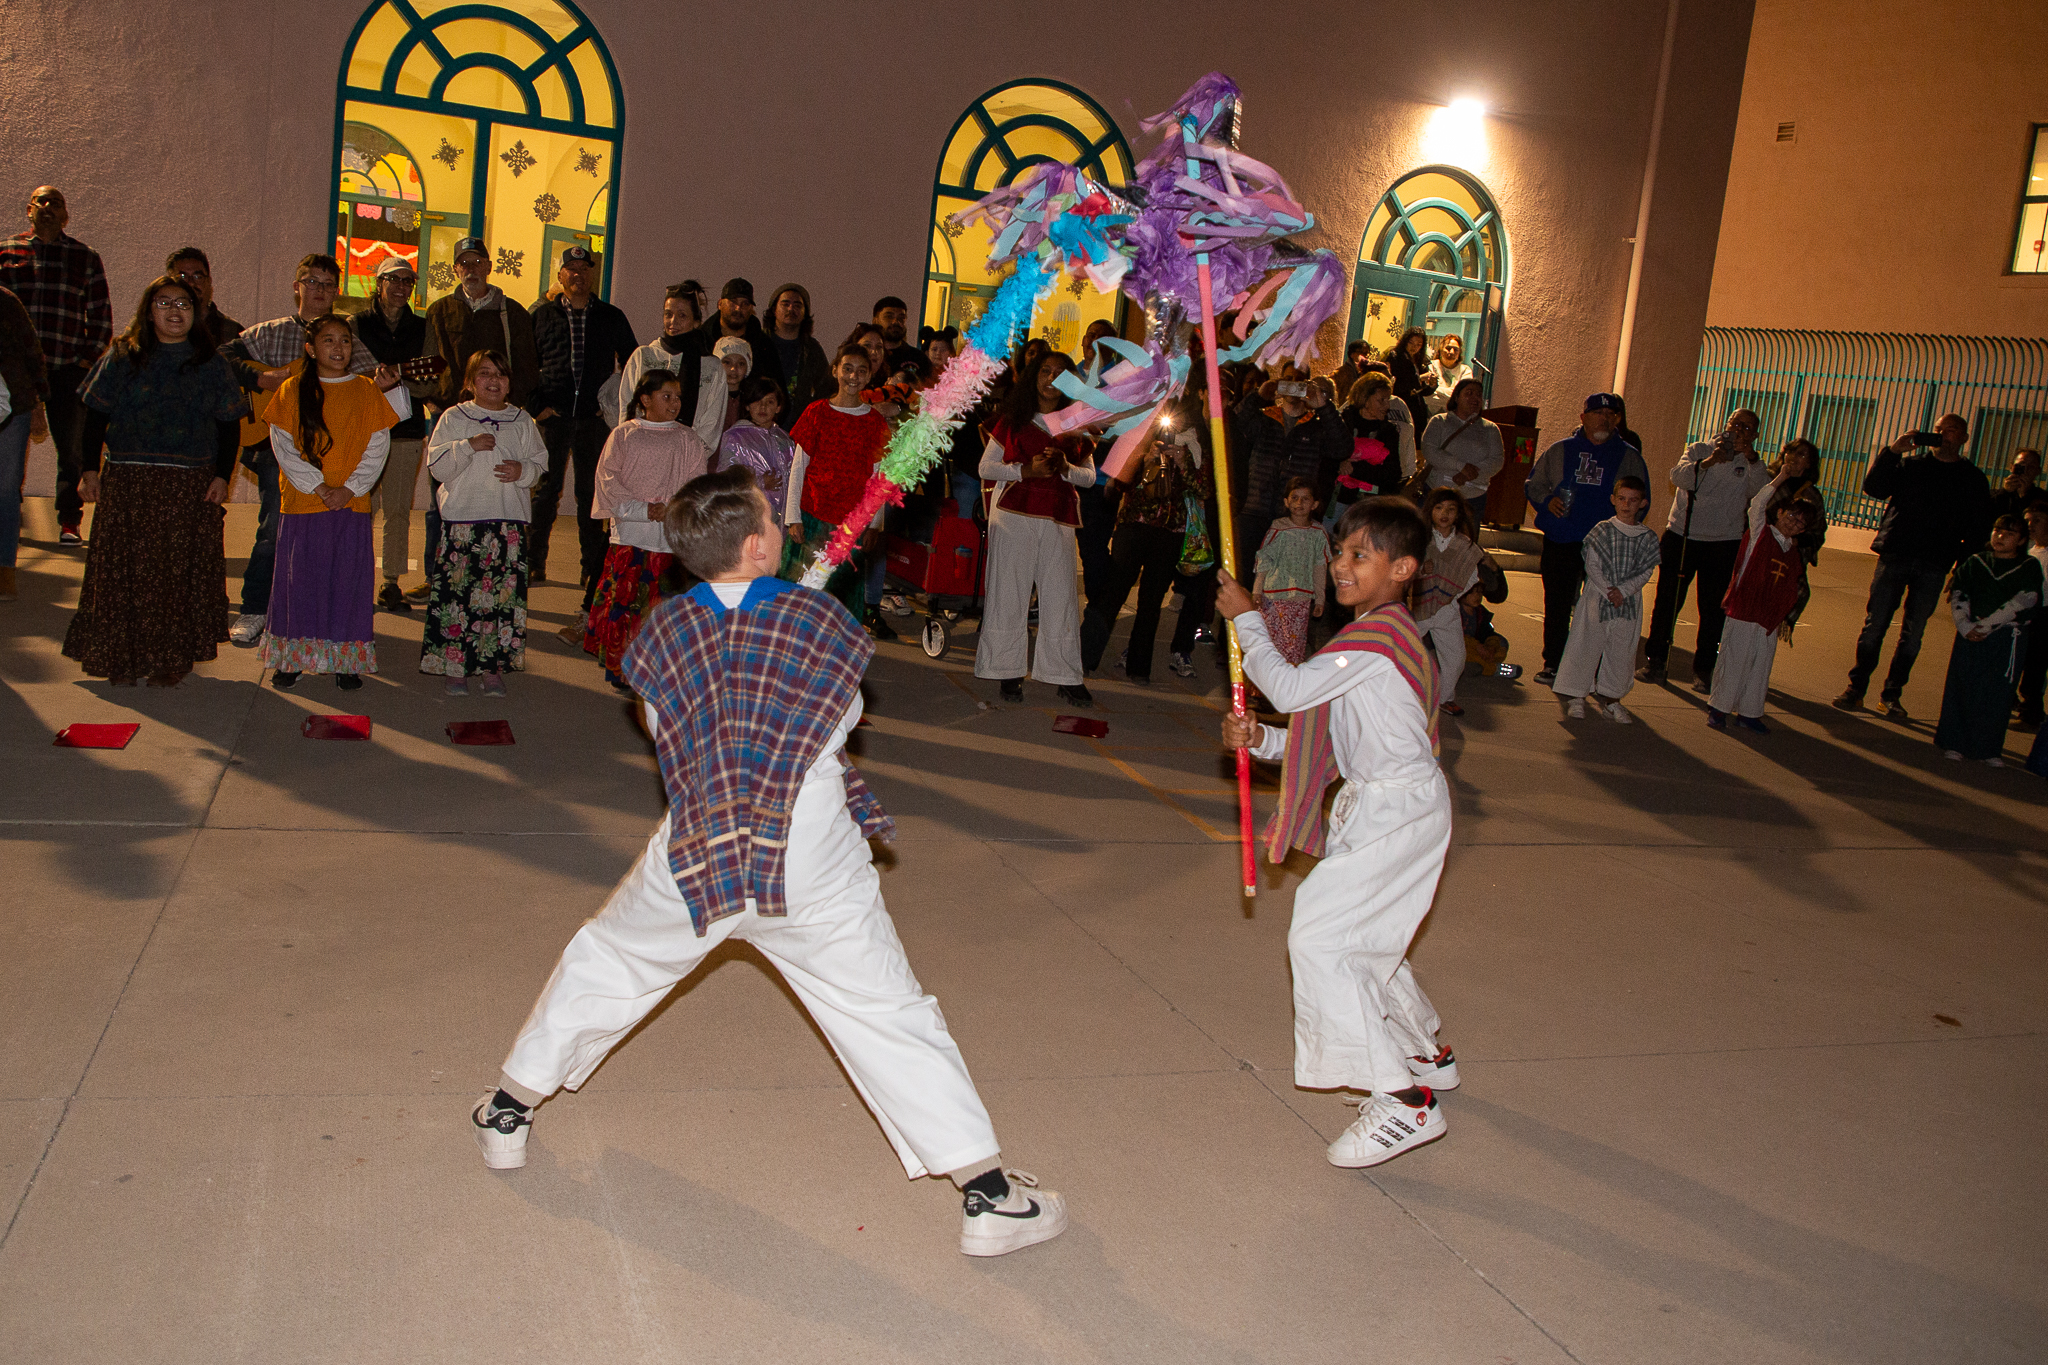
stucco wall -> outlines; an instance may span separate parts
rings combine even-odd
[[[1989,0],[1967,6],[1931,6],[1899,0],[1757,0],[1709,311],[1711,325],[2037,337],[2048,333],[2048,276],[2007,275],[2021,183],[2029,155],[2031,122],[2048,122],[2048,7],[2037,0]],[[1777,143],[1777,125],[1794,122],[1796,141]]]
[[[1309,240],[1353,260],[1372,203],[1397,176],[1438,157],[1427,139],[1431,115],[1453,96],[1477,96],[1489,104],[1483,155],[1464,158],[1495,194],[1508,228],[1513,272],[1494,401],[1540,407],[1546,439],[1568,432],[1584,395],[1611,383],[1664,19],[1662,6],[1595,0],[1531,7],[1508,0],[1475,0],[1457,12],[1454,43],[1409,42],[1414,16],[1384,5],[1304,3],[1290,22],[1247,24],[1242,6],[1193,4],[1105,7],[1095,4],[954,5],[885,23],[866,9],[684,6],[588,0],[625,88],[626,136],[611,293],[645,334],[655,329],[662,285],[689,274],[711,283],[741,273],[763,290],[794,276],[812,287],[825,336],[842,335],[880,293],[920,296],[933,169],[944,135],[969,100],[1009,78],[1048,75],[1085,89],[1117,119],[1142,156],[1137,124],[1214,66],[1246,88],[1245,150],[1279,167],[1320,220]],[[172,246],[195,241],[212,253],[221,306],[248,321],[284,312],[295,259],[326,242],[336,71],[357,7],[225,0],[203,7],[13,0],[0,10],[0,133],[10,151],[4,199],[51,180],[70,194],[74,233],[104,252],[122,310]],[[1746,37],[1748,3],[1738,0],[1687,15],[1674,81],[1630,384],[1633,412],[1655,466],[1675,457],[1697,349]],[[1112,13],[1125,27],[1088,40]]]

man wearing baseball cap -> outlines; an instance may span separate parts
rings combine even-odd
[[[563,484],[573,477],[584,610],[588,611],[610,542],[606,522],[591,516],[598,461],[610,431],[597,397],[606,380],[630,361],[639,344],[625,313],[594,295],[598,261],[587,247],[577,244],[561,252],[554,295],[534,307],[534,338],[541,360],[541,390],[534,404],[549,456],[549,467],[534,489],[527,565],[537,581],[544,571]],[[579,621],[559,632],[580,642],[583,628]]]
[[[407,571],[412,498],[426,431],[426,418],[416,402],[413,415],[391,429],[387,459],[372,496],[384,519],[380,550],[382,573],[377,605],[386,611],[403,612],[410,610],[397,581]],[[396,366],[421,355],[428,335],[424,319],[410,305],[418,280],[412,261],[395,254],[387,256],[376,270],[374,304],[352,319],[358,337],[380,364]],[[440,386],[433,383],[408,384],[416,401],[432,397]]]
[[[1633,475],[1649,487],[1647,467],[1638,450],[1615,435],[1621,405],[1614,394],[1595,393],[1586,398],[1580,429],[1549,447],[1531,469],[1525,495],[1537,510],[1536,525],[1545,537],[1539,564],[1544,588],[1543,668],[1534,681],[1547,687],[1553,681],[1566,644],[1584,576],[1583,539],[1596,524],[1612,515],[1611,497],[1617,476]]]
[[[715,354],[718,341],[732,336],[746,341],[753,353],[750,371],[760,373],[766,358],[768,337],[756,313],[753,285],[744,277],[734,277],[726,282],[710,316],[705,319],[699,329],[707,354]]]

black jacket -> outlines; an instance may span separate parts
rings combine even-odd
[[[380,364],[396,365],[421,355],[427,336],[426,320],[423,316],[407,307],[395,329],[387,322],[381,310],[374,304],[355,316],[354,323],[357,335]],[[414,415],[395,426],[390,433],[393,439],[424,438],[426,434],[424,406],[419,392],[414,391]]]
[[[559,299],[546,299],[531,310],[534,337],[541,368],[541,385],[530,407],[535,414],[551,408],[561,417],[600,417],[596,394],[613,372],[622,366],[639,346],[624,312],[594,296],[588,303],[585,321],[584,360],[580,384],[573,371],[573,352],[567,308]]]
[[[1888,502],[1871,547],[1881,558],[1918,561],[1950,567],[1985,544],[1993,512],[1987,476],[1966,458],[1945,462],[1931,455],[1900,456],[1888,447],[1880,452],[1861,486],[1865,496]]]

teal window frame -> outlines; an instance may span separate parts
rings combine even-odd
[[[1508,234],[1497,203],[1487,186],[1471,172],[1453,165],[1432,162],[1403,172],[1373,203],[1354,263],[1353,296],[1345,344],[1365,337],[1366,298],[1374,292],[1408,297],[1413,303],[1409,326],[1421,326],[1432,339],[1442,333],[1432,320],[1477,317],[1476,329],[1465,345],[1465,359],[1478,362],[1485,398],[1490,404],[1497,347],[1511,267]],[[1482,209],[1476,218],[1454,201],[1429,196],[1409,202],[1401,197],[1403,186],[1428,175],[1441,175],[1458,182]],[[1456,239],[1435,231],[1418,232],[1412,221],[1424,209],[1442,209],[1464,225]],[[1441,245],[1452,260],[1451,272],[1412,263],[1431,245]],[[1475,313],[1446,306],[1466,291],[1478,294],[1480,306]],[[1375,240],[1367,242],[1373,218],[1382,207],[1392,215]],[[1472,251],[1477,272],[1466,269],[1466,251]],[[1487,251],[1488,236],[1497,250]]]
[[[425,17],[407,0],[373,0],[356,21],[342,51],[337,77],[328,223],[337,222],[343,201],[340,186],[346,108],[352,102],[472,119],[477,125],[469,203],[460,214],[445,206],[431,208],[447,225],[483,223],[487,234],[488,167],[493,128],[503,125],[559,133],[605,144],[610,157],[606,241],[597,293],[608,298],[614,262],[627,110],[615,63],[595,24],[570,0],[552,0],[575,24],[559,41],[523,14],[486,1],[455,5]],[[497,54],[473,53],[458,57],[442,44],[435,31],[461,19],[502,23],[526,35],[544,54],[530,66],[522,69]],[[358,45],[373,18],[388,5],[406,21],[408,31],[394,46],[377,89],[349,84],[349,74]],[[517,88],[526,107],[524,115],[443,99],[448,84],[465,69],[495,69]],[[614,127],[583,122],[585,103],[581,79],[569,56],[587,40],[603,68],[614,113]],[[442,65],[427,98],[401,94],[396,87],[407,58],[421,45],[427,45]],[[552,69],[562,81],[573,115],[568,121],[542,116],[536,80]]]
[[[940,140],[929,219],[936,223],[942,198],[958,201],[963,208],[979,200],[985,192],[972,187],[988,156],[998,155],[1005,165],[996,187],[1006,187],[1032,166],[1050,159],[1039,155],[1013,156],[1005,139],[1010,131],[1030,127],[1049,128],[1088,150],[1089,156],[1075,164],[1085,173],[1111,189],[1122,189],[1127,182],[1105,170],[1104,155],[1114,149],[1121,153],[1123,164],[1135,170],[1137,163],[1117,121],[1098,100],[1072,84],[1048,77],[1022,77],[991,87],[973,100]],[[1090,108],[1109,131],[1101,138],[1090,138],[1062,119],[1034,113],[997,121],[988,108],[990,99],[1021,86],[1058,90]],[[939,261],[935,243],[927,241],[925,286],[918,301],[922,326],[944,326],[946,320],[921,317],[933,282],[946,284],[950,295],[959,290],[956,260]],[[972,121],[982,130],[982,139],[966,162],[964,184],[949,184],[944,178],[946,152],[962,128]],[[1120,334],[1127,321],[1127,301],[1119,294],[1114,317]],[[952,253],[951,234],[946,235],[945,246]]]

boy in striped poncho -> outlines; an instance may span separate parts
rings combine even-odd
[[[472,1110],[476,1138],[491,1169],[521,1168],[533,1109],[560,1088],[578,1089],[604,1059],[722,940],[743,938],[774,964],[825,1035],[910,1176],[948,1175],[964,1190],[961,1251],[991,1257],[1052,1238],[1066,1226],[1064,1202],[1022,1173],[1004,1170],[992,1125],[934,998],[918,985],[885,907],[866,838],[891,828],[878,803],[842,754],[862,711],[859,684],[874,645],[832,598],[772,576],[782,549],[773,511],[746,468],[697,477],[668,501],[665,537],[684,567],[704,582],[654,609],[623,658],[622,673],[643,698],[671,808],[638,860],[599,913],[574,935],[505,1062],[499,1086]]]
[[[1403,600],[1429,543],[1430,531],[1413,504],[1396,497],[1374,497],[1348,506],[1334,530],[1340,544],[1329,570],[1338,601],[1356,614],[1324,649],[1297,667],[1285,663],[1243,587],[1220,574],[1217,607],[1237,624],[1247,676],[1279,710],[1295,713],[1285,731],[1225,716],[1223,741],[1267,760],[1284,757],[1281,804],[1268,833],[1268,855],[1277,863],[1295,846],[1323,859],[1297,889],[1288,943],[1294,982],[1296,1086],[1364,1091],[1357,1118],[1327,1150],[1332,1165],[1372,1167],[1443,1135],[1445,1124],[1434,1091],[1457,1087],[1456,1060],[1436,1039],[1439,1019],[1404,958],[1409,944],[1431,906],[1449,842],[1452,818],[1447,785],[1435,758],[1437,706],[1434,666]],[[1325,846],[1321,799],[1330,782],[1342,776]]]
[[[1617,515],[1594,526],[1583,540],[1585,583],[1571,623],[1569,638],[1552,685],[1558,695],[1566,699],[1569,718],[1584,719],[1587,706],[1616,723],[1629,724],[1633,718],[1621,702],[1635,682],[1635,663],[1642,618],[1642,590],[1660,566],[1660,537],[1642,521],[1650,505],[1647,483],[1633,475],[1617,475],[1611,499]]]

